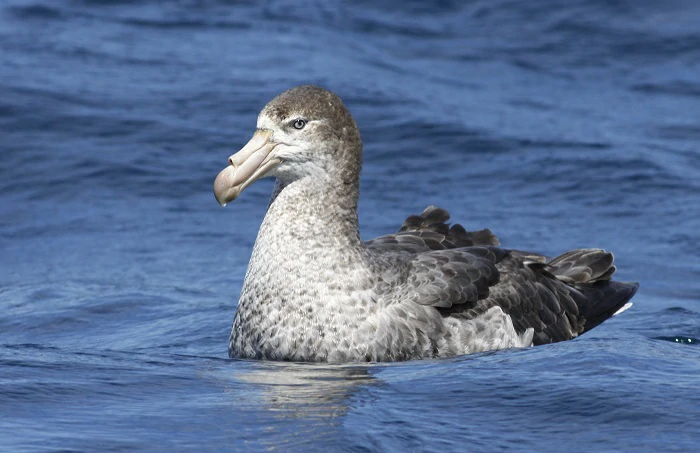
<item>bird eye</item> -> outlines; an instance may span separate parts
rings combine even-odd
[[[300,130],[304,128],[307,123],[306,120],[302,119],[296,119],[292,124],[292,126],[296,129]]]

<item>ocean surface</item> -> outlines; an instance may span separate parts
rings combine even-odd
[[[700,437],[700,3],[695,1],[553,0],[403,1],[3,0],[0,7],[0,452],[96,451],[338,451],[342,452],[497,451],[699,451]],[[228,338],[246,266],[273,185],[260,180],[223,210],[211,194],[214,177],[253,133],[258,112],[276,94],[301,83],[321,84],[343,98],[359,124],[366,145],[359,218],[365,239],[396,231],[406,216],[437,203],[468,229],[491,228],[506,246],[554,255],[576,247],[601,247],[615,252],[619,280],[641,282],[633,308],[574,341],[533,348],[395,364],[325,365],[230,360],[227,356]]]

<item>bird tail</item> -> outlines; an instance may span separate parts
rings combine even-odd
[[[635,294],[639,287],[639,283],[633,282],[622,282],[610,281],[617,268],[613,265],[613,254],[601,249],[578,249],[564,253],[547,263],[547,270],[559,280],[573,287],[585,297],[575,299],[579,309],[579,315],[585,318],[584,333],[592,329],[611,317],[624,311],[631,306],[630,300]]]
[[[605,282],[599,282],[577,286],[577,289],[586,297],[586,304],[579,307],[580,314],[585,318],[584,333],[592,329],[608,319],[628,309],[632,304],[629,300],[634,296],[639,287],[639,283],[635,282],[624,282],[609,281]]]

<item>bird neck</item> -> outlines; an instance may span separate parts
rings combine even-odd
[[[231,356],[283,358],[298,360],[311,360],[330,357],[335,345],[350,336],[350,330],[365,318],[369,310],[372,293],[368,290],[374,283],[371,260],[359,237],[357,214],[358,187],[332,186],[316,178],[296,180],[287,184],[278,182],[271,202],[258,234],[241,293],[229,345]]]
[[[299,179],[288,183],[278,180],[271,201],[257,237],[248,272],[264,266],[269,273],[274,269],[281,274],[286,274],[287,278],[294,278],[299,271],[305,273],[304,279],[314,278],[308,273],[326,271],[331,268],[361,266],[365,259],[365,250],[360,238],[357,211],[359,184],[331,183],[328,179],[307,177]]]

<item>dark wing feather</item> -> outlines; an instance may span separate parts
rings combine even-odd
[[[422,305],[429,305],[438,308],[448,308],[453,306],[474,303],[489,296],[489,288],[494,286],[499,280],[499,273],[496,267],[496,263],[506,252],[495,247],[471,247],[470,248],[436,251],[418,254],[410,263],[409,276],[403,288],[404,294],[399,298],[410,298]]]
[[[411,215],[405,220],[398,233],[387,235],[365,242],[366,246],[371,250],[378,252],[388,252],[417,253],[421,251],[450,249],[480,245],[500,245],[498,238],[487,229],[472,232],[468,231],[458,224],[451,226],[447,223],[450,217],[449,213],[444,209],[434,206],[429,206],[419,215]]]
[[[613,265],[613,255],[600,249],[577,249],[565,253],[553,259],[548,264],[554,268],[553,272],[559,279],[568,283],[591,283],[597,281],[605,281],[609,280],[616,269]]]
[[[516,331],[521,333],[530,328],[534,328],[534,345],[568,340],[586,332],[611,317],[627,303],[637,290],[638,284],[601,280],[599,276],[612,275],[612,255],[602,250],[574,250],[554,259],[546,264],[539,254],[512,251],[496,264],[500,275],[499,283],[489,288],[489,296],[471,305],[454,305],[448,309],[441,309],[444,316],[454,316],[469,319],[481,315],[495,305],[511,316]],[[582,265],[571,260],[574,256],[582,256]],[[569,283],[573,274],[580,283]],[[561,262],[571,262],[570,266],[559,267]],[[571,270],[581,268],[593,269],[589,271]],[[607,263],[608,269],[604,268],[601,262]]]
[[[457,305],[441,310],[442,316],[451,316],[464,319],[472,319],[481,315],[494,306],[498,306],[510,316],[517,332],[521,333],[530,328],[534,328],[534,340],[536,344],[547,343],[571,339],[583,332],[583,324],[576,301],[582,296],[541,268],[540,263],[527,260],[519,252],[510,252],[495,264],[500,275],[498,283],[490,287],[488,296],[473,303],[465,305]]]
[[[408,216],[398,233],[380,237],[365,244],[374,253],[401,256],[409,261],[398,299],[411,299],[422,305],[434,306],[444,316],[473,319],[497,305],[510,316],[517,332],[521,333],[530,328],[534,328],[534,345],[569,340],[593,328],[615,314],[636,292],[638,284],[609,281],[615,271],[612,254],[600,249],[580,249],[567,252],[549,261],[544,256],[534,253],[500,249],[498,239],[487,229],[470,233],[460,225],[448,226],[449,213],[441,208],[429,206],[420,215]]]

